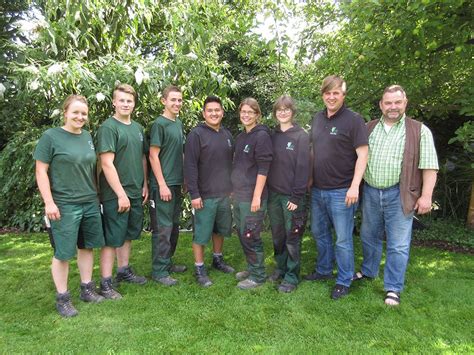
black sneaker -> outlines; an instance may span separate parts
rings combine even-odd
[[[122,298],[122,296],[119,292],[114,289],[112,285],[112,280],[110,276],[109,278],[103,279],[102,280],[100,284],[100,288],[99,293],[101,295],[106,299],[108,299],[117,300]]]
[[[293,284],[285,282],[283,282],[279,285],[278,290],[280,292],[285,293],[289,293],[293,291],[297,288],[297,286]]]
[[[184,265],[176,265],[174,264],[170,266],[169,272],[172,273],[184,273],[187,269],[188,268]]]
[[[302,278],[305,280],[310,281],[320,281],[333,279],[335,277],[331,274],[325,275],[319,273],[315,271],[311,274],[306,275]]]
[[[275,269],[273,273],[269,276],[267,277],[268,281],[272,282],[276,282],[282,279],[283,274],[282,273],[279,269]]]
[[[204,287],[208,287],[212,285],[213,284],[211,280],[209,278],[207,274],[207,271],[204,265],[200,265],[202,266],[196,266],[195,269],[195,276],[197,281],[200,285]]]
[[[105,300],[105,298],[97,293],[94,281],[90,281],[88,284],[81,283],[80,287],[81,289],[80,298],[82,301],[94,303],[99,303]]]
[[[115,279],[116,284],[117,283],[124,282],[134,283],[142,285],[146,283],[147,279],[143,276],[136,275],[133,270],[131,266],[127,266],[123,271],[119,272],[117,272]]]
[[[334,300],[336,300],[343,297],[348,295],[349,293],[349,287],[343,286],[345,285],[336,284],[331,294],[331,298]]]
[[[229,265],[224,262],[224,259],[222,255],[218,255],[220,256],[213,256],[212,267],[216,269],[225,273],[234,273],[235,271],[235,269]]]
[[[70,296],[70,293],[67,291],[63,293],[58,293],[56,297],[56,308],[59,314],[63,317],[67,318],[77,316],[78,312],[72,304]]]

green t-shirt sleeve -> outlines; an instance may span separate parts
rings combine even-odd
[[[162,147],[162,146],[164,142],[164,127],[156,120],[152,126],[150,134],[150,145],[153,146]]]
[[[97,136],[97,151],[100,155],[100,153],[111,152],[116,152],[116,148],[117,140],[116,134],[111,128],[103,126],[102,126],[98,129]]]
[[[33,156],[35,160],[38,160],[44,163],[50,164],[52,159],[53,153],[53,144],[52,139],[48,134],[44,133],[41,137],[35,149],[34,155]]]

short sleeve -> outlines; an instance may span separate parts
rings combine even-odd
[[[438,160],[433,137],[431,132],[428,127],[423,124],[421,129],[420,148],[420,157],[419,164],[418,168],[424,170],[429,169],[438,170],[439,168]]]
[[[53,144],[52,137],[48,134],[45,132],[41,137],[35,149],[34,155],[33,156],[35,160],[38,160],[44,163],[49,164],[51,163],[53,155]]]
[[[368,131],[364,121],[362,117],[358,115],[355,118],[352,135],[353,141],[353,146],[355,149],[359,147],[364,145],[368,145]]]
[[[162,147],[162,146],[164,142],[164,127],[156,120],[153,124],[151,129],[150,136],[150,145],[153,146]]]
[[[116,148],[117,140],[116,133],[109,127],[105,126],[101,126],[98,130],[97,137],[97,151],[99,154],[109,152],[116,153]]]

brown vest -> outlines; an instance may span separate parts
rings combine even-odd
[[[418,167],[419,165],[420,151],[421,129],[422,123],[406,116],[405,121],[406,133],[405,144],[402,163],[402,167],[400,177],[400,192],[403,211],[405,215],[413,212],[416,202],[421,195],[422,181],[422,171]],[[369,137],[379,120],[378,118],[367,123],[367,126]]]

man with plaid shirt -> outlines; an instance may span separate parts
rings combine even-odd
[[[369,133],[369,156],[367,168],[364,175],[365,181],[362,198],[362,220],[361,235],[364,257],[361,270],[354,275],[353,280],[360,280],[366,278],[373,278],[377,276],[382,255],[383,241],[385,234],[387,247],[384,274],[385,304],[395,306],[400,304],[400,293],[403,289],[405,272],[408,264],[413,218],[414,213],[423,214],[431,211],[432,195],[437,176],[438,162],[432,134],[428,128],[419,122],[406,117],[405,112],[407,104],[406,92],[400,85],[393,85],[386,88],[379,104],[382,112],[382,119],[372,121],[367,124]]]

